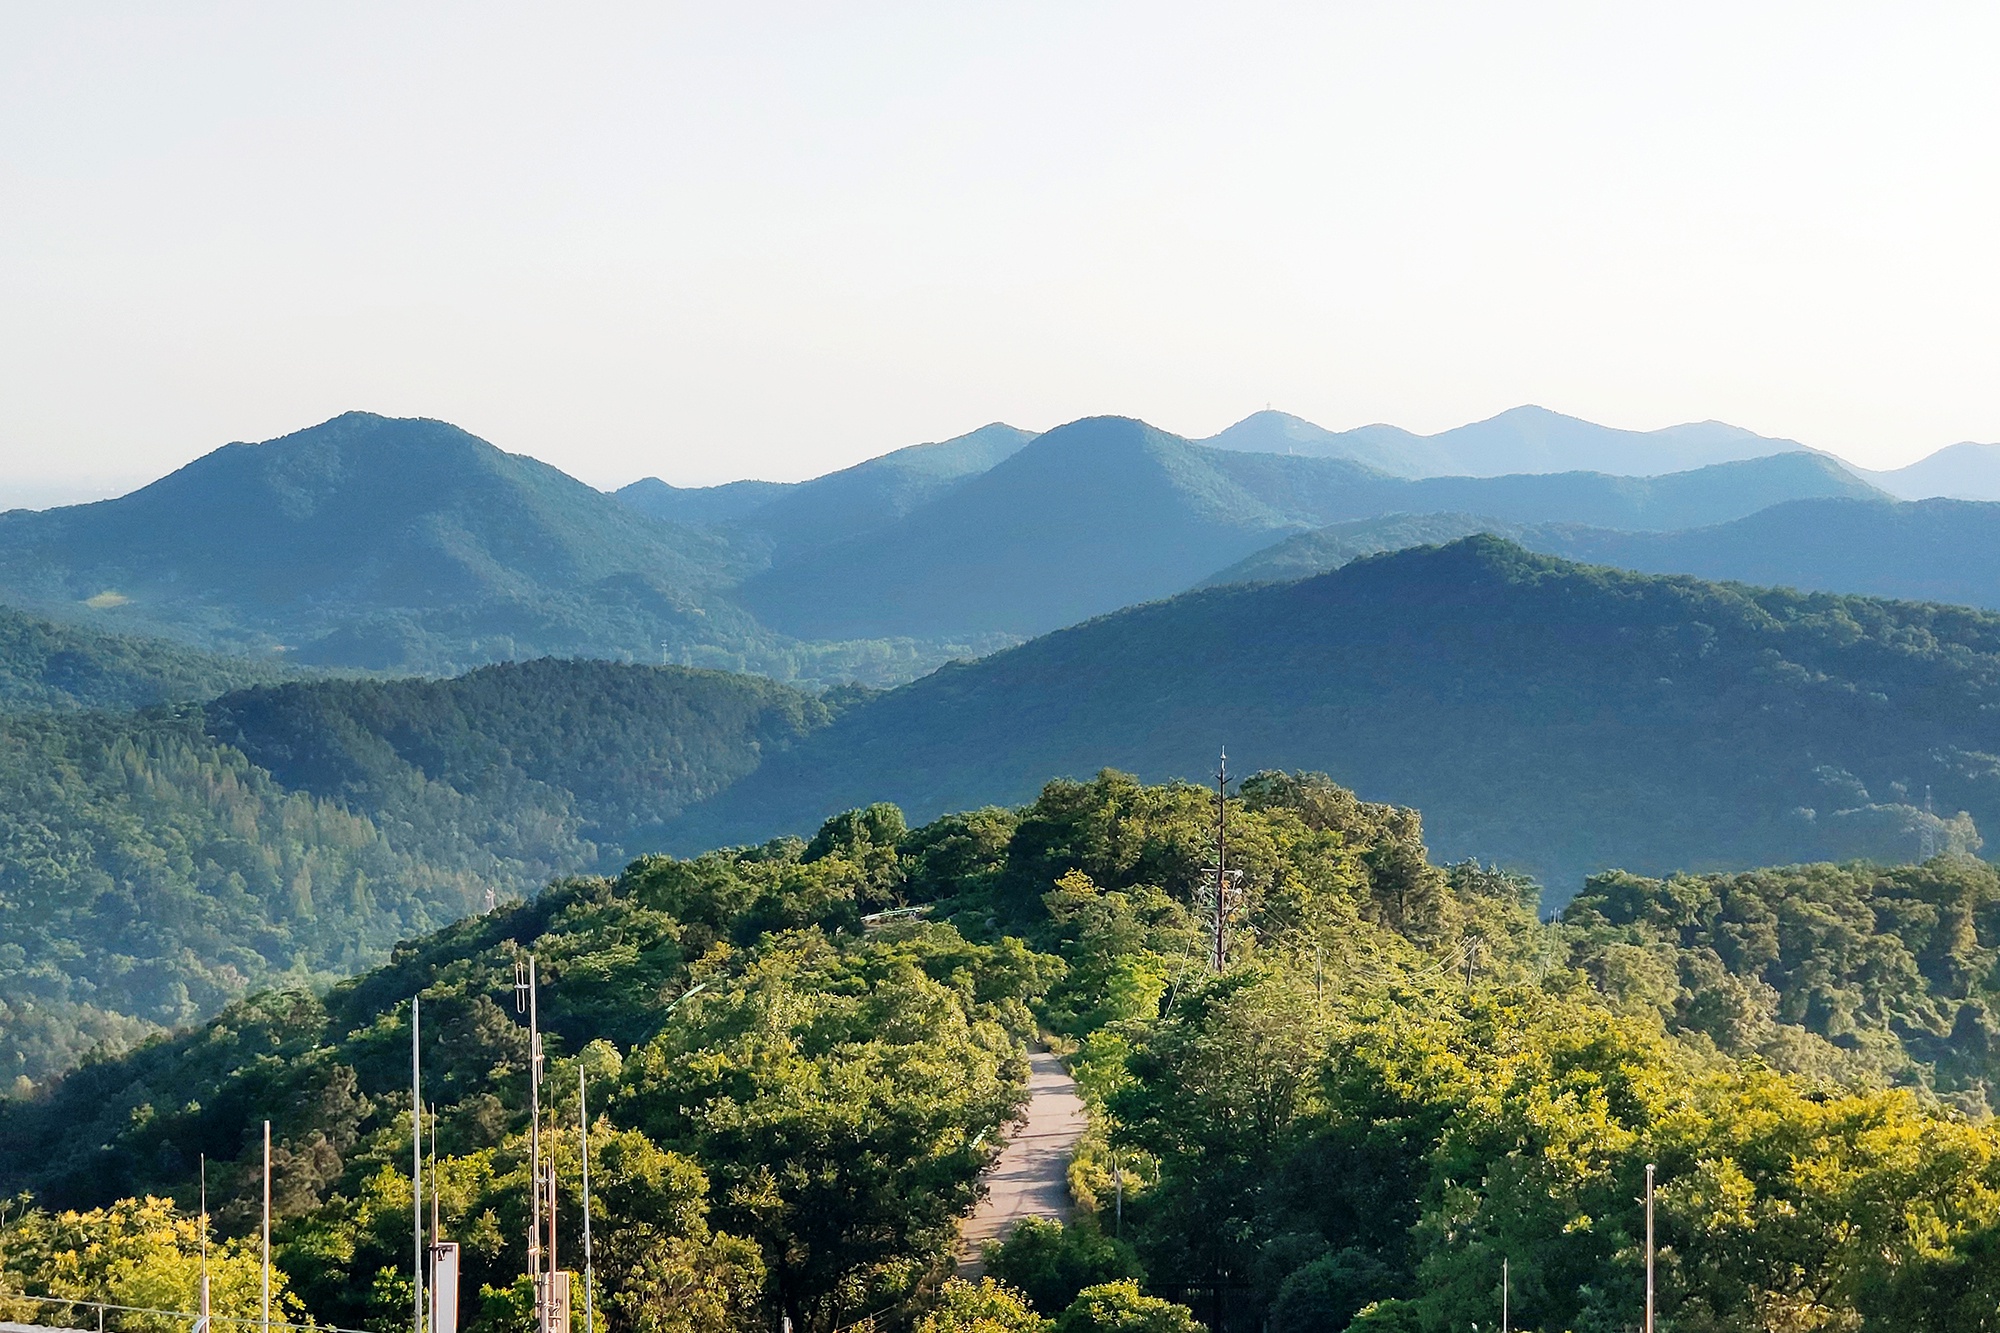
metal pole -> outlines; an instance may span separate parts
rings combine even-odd
[[[585,1072],[579,1062],[579,1108],[582,1206],[583,1218],[585,1324],[583,1333],[595,1333],[593,1305],[593,1261],[589,1177],[587,1090]]]
[[[530,1036],[531,1138],[531,1182],[532,1209],[530,1261],[536,1300],[536,1320],[539,1333],[549,1333],[548,1284],[544,1277],[542,1227],[543,1191],[541,1155],[539,1145],[540,1127],[539,1090],[542,1068],[542,1050],[538,1025],[536,960],[530,953],[527,966],[527,996]]]
[[[1509,1307],[1509,1292],[1510,1280],[1509,1261],[1503,1256],[1502,1322],[1501,1333],[1509,1333],[1510,1314]]]
[[[1655,1234],[1654,1219],[1655,1165],[1650,1163],[1646,1167],[1645,1225],[1646,1236],[1644,1333],[1654,1333],[1655,1307]]]
[[[263,1161],[261,1247],[261,1324],[263,1333],[270,1333],[270,1275],[271,1167],[271,1143],[270,1122],[267,1118],[263,1123]]]
[[[1115,1198],[1115,1236],[1122,1238],[1122,1206],[1123,1194],[1122,1165],[1120,1159],[1114,1154]]]
[[[208,1215],[206,1205],[206,1160],[205,1153],[200,1156],[200,1279],[198,1333],[207,1333],[211,1327],[210,1276],[208,1268]]]
[[[420,1022],[420,1006],[418,997],[413,996],[411,1014],[412,1048],[413,1206],[413,1333],[424,1333],[424,1271],[425,1252],[422,1207],[422,1107],[419,1056]]]

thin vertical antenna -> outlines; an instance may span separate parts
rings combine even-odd
[[[1921,843],[1922,860],[1928,861],[1937,856],[1936,824],[1931,788],[1927,783],[1925,794],[1924,818],[1922,822]]]
[[[261,1317],[262,1333],[270,1333],[270,1275],[271,1169],[271,1135],[270,1122],[267,1118],[263,1123],[263,1164],[261,1242]]]
[[[1654,1217],[1655,1165],[1650,1163],[1646,1167],[1645,1223],[1646,1236],[1644,1333],[1654,1333],[1655,1301],[1654,1267],[1655,1245]]]
[[[1510,1281],[1509,1262],[1507,1258],[1503,1257],[1502,1318],[1501,1333],[1510,1333],[1509,1289]]]
[[[583,1218],[585,1333],[594,1333],[593,1286],[593,1260],[589,1179],[589,1119],[587,1109],[587,1089],[585,1072],[579,1060],[579,1108],[582,1214]]]
[[[418,997],[413,995],[411,1013],[412,1048],[413,1206],[414,1251],[413,1256],[413,1333],[424,1333],[424,1270],[425,1250],[422,1205],[423,1194],[422,1147],[423,1102],[421,1096],[419,1053],[420,1025],[420,1006]]]
[[[1217,857],[1216,913],[1214,926],[1215,946],[1214,969],[1219,974],[1224,970],[1226,963],[1226,903],[1228,888],[1228,871],[1226,857],[1226,747],[1221,749],[1217,777],[1217,827],[1216,831]]]

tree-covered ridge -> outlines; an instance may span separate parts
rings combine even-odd
[[[209,734],[245,753],[288,789],[310,792],[364,812],[435,859],[460,860],[485,852],[498,889],[520,894],[559,874],[614,870],[659,843],[664,822],[752,771],[767,753],[781,750],[827,723],[833,715],[824,700],[762,678],[680,668],[627,666],[601,662],[543,660],[486,667],[449,680],[316,682],[242,691],[219,698],[203,709]]]
[[[1983,1118],[2000,1088],[2000,998],[1995,986],[2000,957],[2000,877],[1989,864],[1963,857],[1941,857],[1919,866],[1809,865],[1731,874],[1648,879],[1620,872],[1594,878],[1565,911],[1576,962],[1621,1009],[1658,1014],[1676,1034],[1702,1039],[1731,1054],[1760,1056],[1775,1066],[1822,1077],[1891,1080],[1935,1091]]]
[[[1603,978],[1610,918],[1587,904],[1567,924],[1536,921],[1532,883],[1474,865],[1433,866],[1415,812],[1365,803],[1320,777],[1259,773],[1229,799],[1230,865],[1243,871],[1227,972],[1210,974],[1200,886],[1213,854],[1213,792],[1110,775],[1051,785],[1027,808],[972,810],[911,830],[888,805],[851,810],[805,841],[635,863],[616,879],[577,880],[400,949],[390,963],[323,996],[281,991],[240,1003],[204,1028],[77,1071],[39,1100],[0,1108],[0,1184],[98,1214],[33,1214],[29,1235],[117,1229],[121,1197],[189,1195],[195,1154],[207,1153],[224,1232],[250,1228],[259,1120],[271,1117],[279,1143],[279,1263],[304,1310],[352,1327],[396,1323],[408,1310],[408,996],[421,991],[447,1232],[466,1244],[477,1333],[518,1333],[527,1318],[520,1284],[526,1035],[509,1001],[518,957],[538,957],[564,1179],[575,1181],[573,1088],[581,1070],[593,1095],[600,1315],[609,1331],[838,1327],[863,1314],[936,1333],[1061,1333],[1196,1327],[1177,1302],[1237,1330],[1446,1330],[1494,1321],[1504,1257],[1515,1327],[1595,1333],[1630,1327],[1640,1302],[1643,1166],[1658,1164],[1663,1328],[1981,1330],[2000,1306],[2000,1131],[1837,1060],[1796,1075],[1733,1054]],[[945,1286],[952,1223],[1020,1090],[1019,1041],[1038,1025],[1063,1043],[1095,1114],[1071,1178],[1083,1212],[1069,1228],[1030,1228],[992,1266],[1043,1304],[1038,1316],[1004,1286]],[[1928,958],[1911,903],[1936,905],[1941,921],[1986,900],[1991,876],[1939,864],[1881,874],[1873,899],[1905,903],[1874,929]],[[1790,915],[1834,917],[1868,871],[1811,868],[1765,876],[1792,885]],[[28,1291],[51,1285],[45,1247],[8,1245],[0,1272]],[[930,920],[867,931],[866,910],[929,903]],[[1663,935],[1648,948],[1700,955]]]
[[[526,896],[554,877],[615,868],[658,842],[661,820],[727,784],[830,717],[827,702],[766,680],[678,668],[539,662],[492,667],[452,681],[316,681],[255,688],[174,712],[0,717],[0,1023],[0,1078],[37,1080],[63,1070],[99,1042],[126,1043],[150,1029],[205,1019],[231,998],[286,977],[325,982],[374,964],[394,942],[476,911],[491,895]]]
[[[297,674],[277,662],[208,654],[163,641],[101,633],[32,616],[0,606],[0,711],[68,711],[80,709],[128,709],[164,703],[200,701],[243,686],[282,680]]]
[[[1926,827],[1940,848],[1977,849],[1979,827],[2000,825],[2000,616],[1954,607],[1761,589],[1579,566],[1485,536],[1360,560],[1328,576],[1279,586],[1211,589],[1136,607],[925,678],[858,707],[683,818],[677,846],[809,831],[828,811],[886,797],[920,818],[983,803],[1027,800],[1050,774],[1081,776],[1108,762],[1154,780],[1200,772],[1215,736],[1261,765],[1325,771],[1368,796],[1424,809],[1432,840],[1451,858],[1480,855],[1533,873],[1565,900],[1588,874],[1619,866],[1644,874],[1863,857],[1898,863],[1918,856]],[[1925,815],[1926,787],[1940,816]]]

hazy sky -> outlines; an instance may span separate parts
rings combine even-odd
[[[1631,428],[1713,416],[1887,466],[1964,438],[2000,440],[2000,5],[1970,4],[1050,4],[228,5],[177,2],[0,7],[0,505],[120,490],[231,439],[264,439],[352,408],[445,418],[598,483],[798,477],[999,418],[1032,428],[1108,411],[1203,435],[1269,402],[1335,428],[1382,420],[1433,431],[1528,401]]]

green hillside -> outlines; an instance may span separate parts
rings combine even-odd
[[[36,1102],[0,1102],[0,1188],[32,1190],[36,1206],[10,1212],[0,1288],[77,1299],[136,1296],[187,1307],[198,1235],[159,1195],[188,1206],[206,1156],[220,1316],[253,1318],[260,1122],[273,1123],[278,1309],[349,1327],[391,1327],[408,1313],[411,995],[421,995],[426,1100],[434,1100],[440,1221],[463,1248],[467,1333],[515,1333],[524,1325],[527,1034],[512,999],[517,962],[532,951],[540,976],[563,1254],[577,1255],[576,1086],[590,1089],[596,1311],[613,1333],[911,1326],[933,1333],[1050,1333],[1027,1300],[1074,1330],[1195,1331],[1185,1299],[1220,1333],[1452,1329],[1497,1322],[1499,1265],[1508,1262],[1510,1317],[1526,1329],[1618,1329],[1641,1305],[1645,1170],[1657,1167],[1660,1307],[1675,1329],[1806,1328],[1978,1333],[2000,1301],[2000,1130],[1947,1109],[1926,1084],[1946,1063],[1969,1093],[1994,1072],[1976,1023],[1938,1035],[1928,1017],[1983,993],[2000,879],[1951,858],[1890,871],[1822,865],[1716,882],[1601,880],[1562,924],[1535,920],[1531,884],[1475,864],[1433,865],[1416,811],[1364,803],[1317,775],[1260,773],[1230,796],[1226,817],[1241,890],[1223,973],[1210,972],[1200,888],[1213,847],[1214,793],[1192,785],[1146,788],[1119,774],[1051,784],[1026,808],[956,813],[914,830],[882,804],[843,814],[806,841],[635,863],[615,879],[580,880],[402,947],[388,964],[316,997],[292,990],[237,1004],[206,1026],[78,1071]],[[1078,1207],[1068,1226],[1026,1224],[989,1261],[1011,1287],[950,1281],[953,1225],[1023,1088],[1019,1045],[1039,1027],[1069,1056],[1092,1121],[1068,1174]],[[867,931],[860,913],[899,902],[930,905],[931,918]],[[1735,1056],[1734,1012],[1761,1014],[1755,1058]]]
[[[1224,743],[1242,764],[1319,769],[1370,797],[1423,807],[1436,845],[1453,857],[1478,855],[1533,872],[1565,899],[1586,874],[1617,865],[1646,873],[1868,856],[1903,861],[1918,851],[1926,788],[1949,821],[1932,827],[1943,845],[1976,846],[1977,827],[2000,827],[2000,781],[1988,756],[2000,752],[2000,617],[1958,608],[1751,589],[1577,566],[1484,537],[1359,561],[1330,576],[1282,586],[1213,589],[1118,613],[928,677],[867,703],[683,818],[675,842],[688,847],[807,831],[830,812],[876,796],[918,814],[1026,797],[1051,775],[1084,775],[1107,763],[1153,778],[1201,775]]]
[[[459,918],[497,896],[527,896],[552,878],[615,866],[657,843],[661,822],[828,720],[823,702],[766,680],[675,668],[539,662],[485,669],[454,681],[324,681],[248,689],[202,705],[143,713],[0,716],[0,1087],[61,1072],[101,1040],[124,1045],[145,1032],[206,1017],[231,998],[276,980],[325,981],[378,961],[394,941]]]
[[[202,700],[241,686],[283,680],[298,673],[277,662],[203,653],[164,641],[101,633],[34,617],[0,606],[0,711],[64,711],[80,709],[127,709],[163,703]]]
[[[766,624],[803,638],[920,637],[988,631],[1030,635],[1178,591],[1292,532],[1382,514],[1459,510],[1525,522],[1580,522],[1620,528],[1673,528],[1737,517],[1780,500],[1808,496],[1877,494],[1830,460],[1798,452],[1649,479],[1591,474],[1406,480],[1342,459],[1250,453],[1202,447],[1130,419],[1095,418],[1056,428],[896,523],[749,578],[736,595]]]

